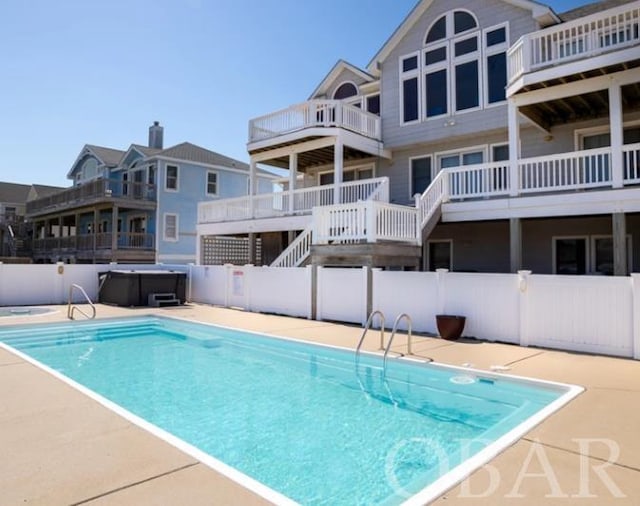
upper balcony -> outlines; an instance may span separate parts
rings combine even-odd
[[[640,53],[637,46],[640,41],[640,2],[637,1],[524,35],[508,50],[508,70],[509,74],[507,96],[511,96],[526,87],[559,78],[568,79],[573,75],[583,78],[583,74],[591,72],[609,73],[640,65]]]
[[[377,145],[381,140],[381,126],[380,117],[354,106],[346,104],[338,100],[311,100],[249,121],[248,151],[253,154],[264,150],[325,136],[335,135],[336,129],[353,134],[364,139],[374,141]]]
[[[27,203],[26,208],[26,214],[30,218],[46,214],[99,204],[108,203],[124,208],[131,207],[143,209],[151,209],[155,208],[156,192],[155,185],[133,182],[124,182],[120,180],[97,179]]]

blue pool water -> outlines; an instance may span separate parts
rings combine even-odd
[[[356,369],[353,352],[165,318],[140,317],[96,322],[74,322],[44,326],[15,326],[0,331],[0,340],[52,368],[243,473],[298,502],[311,505],[372,504],[398,504],[436,479],[567,392],[558,386],[538,386],[457,369],[392,360],[383,376],[381,358],[362,354]]]

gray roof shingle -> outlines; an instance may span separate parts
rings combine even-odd
[[[108,166],[117,166],[119,163],[125,151],[105,147],[101,146],[91,145],[86,145],[104,164]]]
[[[562,21],[567,22],[599,12],[625,4],[630,3],[635,0],[603,0],[587,4],[560,14],[559,15]]]
[[[27,185],[7,182],[0,182],[0,203],[12,203],[19,204],[26,203],[31,185]]]
[[[155,153],[159,156],[212,165],[216,165],[235,168],[243,170],[249,170],[249,165],[245,163],[220,154],[187,142],[184,142]]]

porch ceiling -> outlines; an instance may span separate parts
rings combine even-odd
[[[330,146],[303,152],[298,154],[298,171],[303,172],[307,169],[318,166],[333,164],[334,160],[334,146]],[[343,158],[345,162],[367,158],[369,158],[373,155],[345,145],[344,148]],[[287,155],[260,162],[268,165],[285,169],[289,169],[289,156]],[[292,142],[279,147],[297,144],[300,142]],[[311,139],[305,139],[306,142]]]
[[[521,107],[520,112],[542,128],[548,131],[554,126],[571,122],[605,117],[609,116],[609,106],[608,91],[604,89],[598,91],[564,98],[551,100]],[[572,83],[633,68],[640,67],[640,59],[574,74],[539,82],[523,87],[520,93],[548,88],[558,85]],[[640,83],[635,83],[622,87],[622,98],[625,111],[634,110],[640,108]]]

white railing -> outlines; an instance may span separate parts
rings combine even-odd
[[[380,202],[370,201],[314,208],[313,213],[313,244],[347,243],[358,242],[374,243],[380,241],[390,241],[419,244],[418,221],[418,209],[411,207]]]
[[[270,218],[296,214],[310,214],[314,207],[321,206],[334,205],[336,184],[263,194],[199,203],[198,208],[198,224],[247,220],[255,218]],[[340,201],[346,203],[372,199],[374,200],[389,201],[389,181],[387,177],[340,183]]]
[[[525,35],[508,50],[509,82],[528,72],[544,67],[583,58],[587,58],[599,53],[625,48],[640,41],[639,27],[640,23],[640,2],[634,2]]]
[[[344,103],[338,100],[311,100],[249,121],[249,143],[269,139],[307,128],[316,127],[340,127],[377,140],[381,140],[380,117],[356,107]]]
[[[640,143],[623,146],[623,152],[624,184],[640,184]]]
[[[584,189],[611,185],[611,148],[603,148],[519,160],[519,193],[526,193],[546,191],[558,191],[574,189]]]
[[[495,163],[466,166],[461,168],[449,169],[447,171],[449,175],[449,198],[475,198],[510,194],[509,181],[509,162],[495,162]]]
[[[272,262],[271,267],[299,267],[309,256],[313,230],[313,223],[305,228],[295,240]]]
[[[424,192],[415,196],[416,203],[415,204],[418,214],[420,232],[440,206],[444,202],[448,200],[449,192],[449,180],[447,170],[440,171]]]

